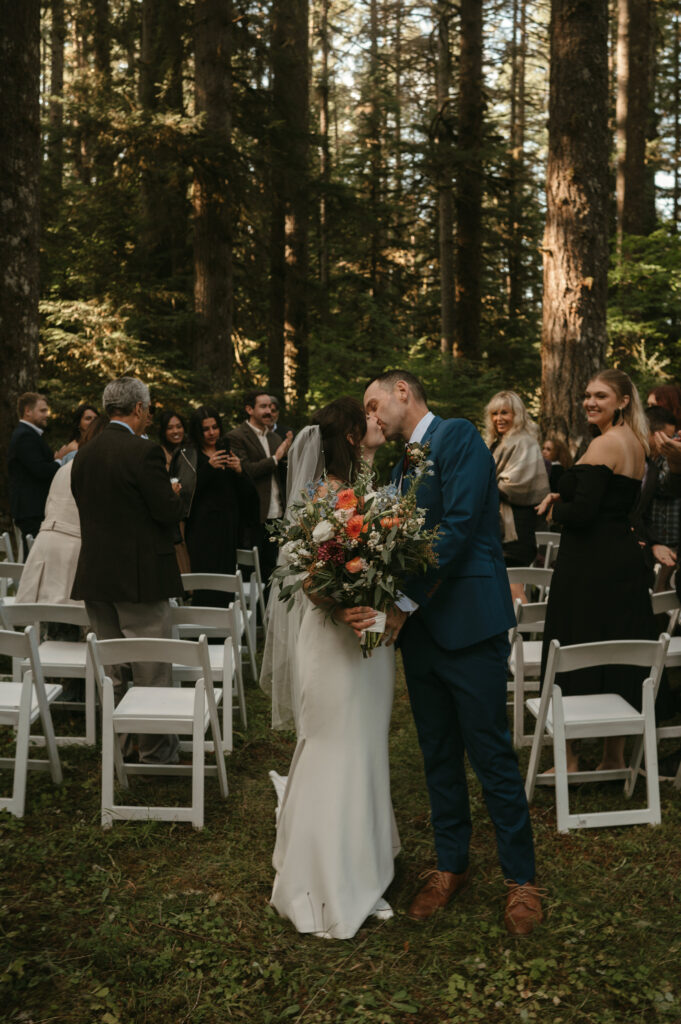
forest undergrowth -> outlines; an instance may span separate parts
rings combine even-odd
[[[388,898],[396,912],[392,921],[366,924],[353,940],[342,942],[301,937],[269,907],[275,800],[267,773],[271,767],[286,773],[294,737],[269,730],[267,698],[253,685],[247,691],[250,722],[228,763],[229,799],[222,803],[215,778],[206,784],[206,827],[199,833],[184,824],[127,822],[104,832],[99,825],[99,751],[75,748],[62,750],[64,785],[54,789],[47,776],[30,774],[25,819],[0,815],[0,1021],[19,1024],[216,1024],[229,1021],[303,1024],[464,1024],[544,1021],[553,1024],[631,1024],[681,1020],[679,836],[681,793],[663,783],[663,825],[557,834],[552,790],[540,789],[532,811],[541,886],[548,890],[546,923],[527,939],[510,939],[502,923],[504,889],[491,829],[477,782],[472,780],[473,883],[444,911],[422,926],[404,916],[421,871],[432,865],[432,844],[424,779],[403,677],[399,672],[391,734],[393,797],[402,844]],[[189,781],[134,778],[134,799],[143,802],[183,801]],[[619,786],[583,786],[572,794],[575,808],[618,807],[623,799]],[[582,751],[585,760],[598,756],[595,746]],[[643,779],[633,798],[644,799]]]

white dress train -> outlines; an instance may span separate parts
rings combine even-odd
[[[273,864],[277,873],[270,902],[282,916],[290,919],[298,931],[342,939],[351,938],[373,911],[380,917],[390,916],[389,907],[381,898],[392,880],[399,841],[390,794],[388,740],[394,685],[394,648],[380,647],[364,660],[356,637],[348,627],[330,622],[319,609],[310,604],[303,618],[298,646],[301,693],[299,736],[279,810]]]

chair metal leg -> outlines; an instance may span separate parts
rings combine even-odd
[[[24,817],[28,763],[29,738],[30,730],[30,717],[33,685],[32,680],[32,673],[27,672],[23,681],[21,694],[19,718],[17,728],[15,754],[15,764],[12,797],[6,808],[15,816],[20,818]]]
[[[651,815],[651,824],[661,824],[661,810],[659,786],[659,773],[657,753],[657,741],[655,721],[655,700],[654,685],[652,679],[648,679],[643,683],[642,708],[644,719],[644,742],[646,762],[646,778],[647,800]]]
[[[553,725],[553,743],[555,774],[555,788],[557,819],[557,830],[563,833],[569,831],[569,793],[564,714],[562,702],[562,693],[559,686],[554,685],[552,699]]]
[[[119,741],[114,732],[112,719],[114,705],[113,686],[109,678],[104,679],[102,699],[102,789],[101,826],[106,829],[111,828],[113,820],[114,794],[114,745]]]
[[[195,689],[193,726],[192,789],[192,824],[195,829],[202,829],[204,824],[204,725],[205,691],[203,680],[198,680]],[[221,756],[219,742],[216,742],[216,757]],[[218,737],[213,739],[219,739],[219,730]]]

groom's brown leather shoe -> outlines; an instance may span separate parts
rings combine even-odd
[[[534,884],[528,883],[521,885],[507,879],[506,884],[509,888],[506,904],[504,920],[508,932],[512,935],[520,936],[530,934],[536,925],[540,924],[543,920],[541,897],[546,894],[546,890],[539,889]]]
[[[426,883],[411,903],[406,915],[411,919],[420,922],[427,920],[436,911],[445,907],[457,891],[461,890],[467,883],[470,877],[470,867],[460,874],[432,869],[423,872],[419,877],[423,879],[427,879]]]

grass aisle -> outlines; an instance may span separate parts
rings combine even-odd
[[[99,754],[75,749],[63,750],[64,786],[55,790],[42,775],[29,775],[26,819],[19,821],[0,814],[0,1020],[29,1024],[160,1024],[287,1021],[296,1024],[416,1021],[420,1024],[539,1021],[552,1024],[681,1021],[681,793],[663,785],[663,826],[556,834],[552,791],[540,790],[533,811],[541,884],[549,888],[548,923],[527,940],[510,939],[502,926],[503,887],[492,834],[476,781],[473,785],[473,883],[448,910],[421,927],[403,916],[420,872],[433,862],[424,779],[402,677],[397,686],[392,732],[393,795],[403,846],[389,898],[397,913],[393,920],[364,927],[353,941],[337,942],[299,936],[269,908],[275,801],[267,770],[285,771],[293,749],[292,738],[269,731],[267,700],[255,687],[247,691],[251,724],[228,764],[230,798],[222,804],[214,778],[206,784],[206,829],[195,834],[189,825],[123,822],[105,834],[99,826]],[[185,793],[189,780],[147,781],[137,777],[132,785],[141,802]],[[594,788],[582,787],[575,800],[586,809],[595,805]],[[613,807],[622,800],[618,786],[604,796]]]

